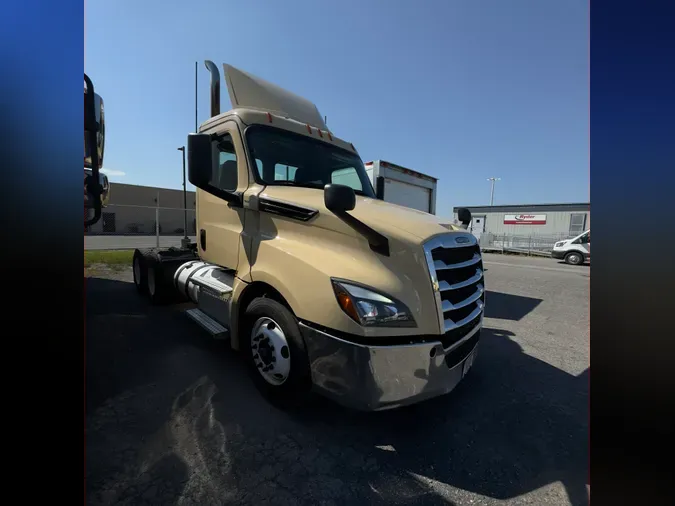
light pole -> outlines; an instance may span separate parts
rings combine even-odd
[[[495,182],[500,180],[500,178],[491,177],[491,178],[486,179],[491,182],[491,189],[490,206],[493,206],[494,196],[494,192]]]
[[[181,242],[181,247],[186,248],[190,245],[190,241],[187,234],[188,221],[187,212],[187,204],[186,181],[186,164],[185,145],[176,149],[182,152],[182,159],[183,181],[183,189],[184,211],[184,236]]]

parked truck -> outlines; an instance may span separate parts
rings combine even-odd
[[[382,160],[375,160],[364,164],[367,173],[375,188],[380,188],[384,201],[432,214],[437,213],[435,208],[437,185],[437,178]]]
[[[102,208],[106,206],[109,198],[109,183],[107,177],[100,171],[103,161],[105,142],[105,122],[103,101],[100,95],[95,93],[94,86],[90,78],[84,73],[84,203],[84,223],[85,229],[99,221]],[[94,215],[90,218],[86,217],[92,209]]]
[[[211,75],[211,115],[187,141],[189,181],[196,187],[197,242],[185,248],[135,250],[133,258],[133,273],[136,289],[157,304],[189,300],[195,305],[185,313],[214,338],[227,340],[232,348],[240,352],[259,391],[272,402],[281,406],[298,404],[315,391],[357,410],[381,410],[409,404],[450,392],[462,379],[476,359],[485,303],[482,254],[474,236],[465,231],[471,216],[467,209],[461,212],[462,228],[445,222],[435,216],[387,203],[373,187],[355,146],[331,133],[314,103],[226,64],[223,68],[233,110],[220,112],[220,74],[214,62],[205,61]]]

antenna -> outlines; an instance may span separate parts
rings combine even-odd
[[[196,60],[195,65],[195,133],[199,132],[198,131],[198,63]]]

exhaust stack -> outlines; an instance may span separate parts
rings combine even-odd
[[[204,62],[211,75],[210,84],[210,117],[214,117],[220,114],[220,74],[216,65],[211,60],[207,60]]]

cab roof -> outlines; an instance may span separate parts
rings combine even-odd
[[[228,91],[233,109],[243,108],[266,111],[284,117],[288,117],[322,130],[327,130],[327,126],[316,105],[310,101],[263,79],[224,63],[223,67]]]
[[[305,135],[356,152],[352,144],[336,137],[329,131],[324,120],[315,104],[308,100],[263,79],[224,63],[223,69],[232,106],[231,110],[216,115],[203,122],[200,128],[201,132],[218,131],[218,125],[235,115],[245,124],[265,124]],[[219,80],[217,68],[212,62],[207,61],[207,66],[212,73],[212,87],[216,84],[219,92]],[[220,110],[218,105],[216,111]]]

